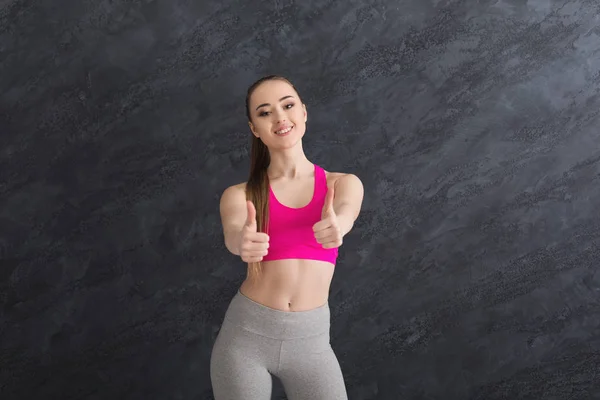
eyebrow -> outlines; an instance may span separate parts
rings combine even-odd
[[[262,107],[272,105],[269,103],[264,103],[255,108],[257,110]],[[288,98],[294,97],[292,95],[288,95],[279,99],[280,102]]]

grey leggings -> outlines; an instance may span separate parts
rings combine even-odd
[[[337,359],[330,345],[330,312],[328,303],[310,311],[289,312],[273,309],[253,301],[238,291],[232,300],[225,314],[224,320],[213,347],[210,362],[210,375],[215,400],[270,400],[272,392],[272,375],[279,378],[289,400],[347,400],[347,394],[342,373]]]

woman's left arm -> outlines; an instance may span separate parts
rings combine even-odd
[[[355,221],[358,217],[360,212],[364,195],[364,190],[362,182],[356,175],[351,174],[347,174],[335,180],[334,187],[334,192],[333,207],[342,237],[351,231]]]

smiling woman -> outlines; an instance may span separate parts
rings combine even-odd
[[[271,140],[272,136],[279,137],[294,137],[296,140],[287,146],[296,144],[298,140],[302,138],[306,130],[307,112],[306,105],[301,101],[297,92],[290,82],[281,78],[273,78],[260,85],[256,86],[252,94],[252,98],[260,98],[267,99],[277,93],[282,94],[278,99],[277,94],[271,102],[264,102],[257,105],[255,109],[249,112],[249,125],[254,136],[258,139],[269,149],[275,150],[279,148],[276,141]]]
[[[302,139],[306,132],[307,108],[294,86],[285,77],[267,76],[252,84],[247,92],[246,109],[252,140],[250,175],[248,181],[228,187],[221,196],[220,210],[226,248],[249,265],[247,277],[230,303],[212,351],[210,370],[215,400],[227,399],[268,400],[271,395],[273,374],[280,379],[289,399],[333,400],[347,398],[343,375],[330,343],[330,313],[328,299],[339,248],[359,214],[363,198],[363,185],[356,175],[339,172],[329,172],[308,160],[303,150]]]

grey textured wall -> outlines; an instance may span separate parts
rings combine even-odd
[[[310,110],[305,146],[309,158],[329,170],[351,172],[361,176],[366,190],[363,213],[343,246],[331,291],[332,343],[341,363],[351,399],[581,399],[600,395],[600,305],[599,240],[600,5],[593,0],[303,1],[291,2],[195,1],[51,1],[11,0],[0,2],[0,257],[0,399],[211,399],[208,357],[227,305],[245,275],[243,264],[223,248],[217,205],[223,188],[247,179],[250,135],[244,117],[244,91],[253,80],[266,73],[286,74],[299,88]],[[275,380],[275,398],[283,398],[280,384]]]

